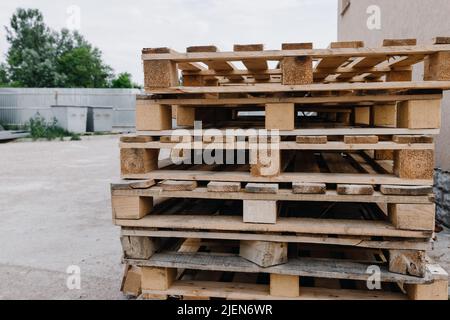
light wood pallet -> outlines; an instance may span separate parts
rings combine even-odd
[[[187,238],[232,240],[247,241],[253,244],[268,244],[267,251],[275,250],[277,245],[291,243],[308,243],[358,247],[363,248],[382,248],[390,251],[391,271],[419,276],[424,276],[426,262],[424,253],[430,248],[434,227],[434,206],[427,197],[422,197],[423,204],[410,204],[394,203],[380,207],[374,203],[318,202],[317,198],[312,202],[266,200],[272,198],[262,194],[250,200],[224,200],[210,199],[207,192],[199,190],[190,197],[206,197],[206,199],[184,197],[185,193],[180,194],[159,192],[160,189],[128,190],[121,186],[113,189],[112,203],[114,224],[123,227],[122,236],[140,239],[145,238],[168,238],[172,239]],[[420,201],[420,197],[409,197],[412,202]],[[157,242],[151,246],[157,250]],[[162,198],[169,199],[158,203]],[[402,197],[406,203],[408,197]],[[134,242],[137,247],[140,242]]]
[[[170,180],[209,182],[283,183],[308,183],[366,185],[433,186],[434,158],[434,149],[414,150],[408,146],[406,150],[378,150],[374,152],[358,151],[328,151],[332,145],[337,145],[341,143],[328,143],[321,146],[317,145],[321,150],[312,151],[308,150],[275,150],[252,152],[230,150],[216,153],[212,159],[216,164],[205,164],[202,149],[198,153],[188,154],[183,150],[175,149],[167,154],[179,156],[181,160],[190,155],[188,163],[173,163],[173,159],[159,159],[160,149],[145,149],[154,143],[142,143],[136,143],[134,148],[128,148],[134,144],[127,144],[121,151],[121,174],[123,179]],[[240,160],[242,164],[225,164],[228,158],[233,158],[235,163]],[[432,148],[431,144],[417,144],[418,148]],[[297,144],[287,142],[286,147]],[[189,164],[198,160],[197,164]],[[213,149],[206,149],[207,153]]]
[[[425,60],[425,80],[450,80],[450,64],[448,63],[450,54],[450,38],[437,38],[434,45],[417,45],[416,39],[385,40],[381,48],[365,48],[362,41],[332,43],[329,49],[313,49],[312,43],[300,43],[282,44],[282,50],[265,51],[262,44],[242,45],[234,45],[234,52],[221,52],[214,46],[187,47],[187,53],[180,53],[167,48],[149,48],[143,50],[143,55],[146,91],[179,86],[179,73],[181,71],[183,86],[216,86],[223,87],[262,84],[275,84],[292,85],[316,83],[398,81],[410,81],[412,77],[411,67]],[[239,68],[233,62],[242,62],[244,68]]]
[[[142,292],[145,299],[165,299],[172,297],[188,300],[198,300],[219,298],[233,300],[293,299],[297,300],[340,299],[365,300],[370,299],[437,299],[448,300],[448,276],[444,270],[437,265],[427,264],[425,275],[421,278],[393,273],[388,270],[384,254],[380,249],[363,250],[351,248],[310,245],[302,246],[290,245],[290,257],[284,263],[263,268],[250,260],[258,260],[255,254],[243,253],[243,246],[233,242],[192,239],[181,240],[176,243],[168,241],[167,245],[170,249],[151,254],[148,245],[141,243],[141,250],[131,249],[127,238],[124,247],[124,262],[128,265],[124,283],[134,281],[134,294],[138,295]],[[381,283],[378,290],[369,290],[367,283],[374,267],[380,271],[378,279]]]
[[[440,129],[442,91],[450,88],[450,81],[438,81],[436,82],[400,82],[341,84],[328,84],[289,86],[214,87],[202,88],[177,88],[174,94],[142,96],[138,97],[136,108],[136,123],[138,134],[183,128],[192,128],[196,121],[201,121],[204,127],[231,127],[238,128],[252,125],[266,129],[287,131],[305,128],[312,124],[318,128],[332,125],[380,127],[411,129]],[[172,117],[177,119],[177,128],[173,124]],[[215,97],[207,97],[213,93]],[[335,92],[330,96],[328,92]]]

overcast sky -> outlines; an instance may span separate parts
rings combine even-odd
[[[264,43],[267,49],[279,49],[282,42],[314,42],[315,47],[325,47],[337,38],[337,0],[148,0],[23,0],[0,1],[0,25],[7,25],[16,7],[37,8],[43,12],[47,23],[53,28],[60,29],[67,26],[77,27],[80,20],[80,31],[89,41],[102,50],[105,60],[117,73],[126,71],[131,73],[135,81],[142,83],[143,79],[140,57],[140,52],[143,47],[169,47],[183,52],[187,46],[215,44],[223,51],[232,50],[233,44]],[[3,26],[0,32],[0,50],[2,54],[0,61],[3,61],[7,48]],[[77,13],[79,7],[79,20]]]

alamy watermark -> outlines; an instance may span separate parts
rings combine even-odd
[[[66,280],[66,285],[69,290],[81,290],[81,269],[80,267],[75,265],[71,265],[66,269],[66,273],[69,275]]]
[[[381,18],[382,20],[381,12],[381,8],[377,5],[371,5],[367,8],[366,13],[369,15],[367,19],[367,28],[370,30],[381,30],[381,22],[382,24]]]
[[[66,10],[67,17],[66,22],[66,28],[70,30],[75,31],[81,30],[81,9],[79,6],[75,5],[70,5]]]

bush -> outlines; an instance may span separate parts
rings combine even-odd
[[[38,114],[35,117],[30,119],[27,125],[28,130],[29,128],[31,138],[34,140],[41,139],[54,140],[58,138],[62,140],[65,137],[72,137],[75,135],[58,126],[56,118],[53,118],[52,122],[47,122],[43,117]]]

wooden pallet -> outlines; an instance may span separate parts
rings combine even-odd
[[[234,100],[217,98],[209,104],[210,99],[201,99],[171,98],[165,100],[160,98],[142,97],[137,100],[136,112],[137,118],[137,131],[156,131],[169,130],[177,128],[193,128],[196,122],[201,122],[203,127],[256,128],[264,128],[270,130],[282,130],[287,131],[305,128],[330,128],[334,126],[349,127],[376,127],[414,129],[439,129],[441,125],[441,95],[432,94],[412,95],[404,95],[402,99],[410,100],[396,100],[388,102],[377,102],[373,101],[363,92],[357,96],[361,100],[369,101],[352,106],[352,96],[342,96],[339,103],[323,102],[319,104],[301,102],[301,98],[278,99],[283,102],[271,102],[272,98],[257,97],[253,104],[246,104],[251,98],[237,98],[234,104],[223,104]],[[323,89],[334,90],[328,85],[321,85]],[[177,122],[175,128],[172,119],[175,114]],[[203,101],[192,106],[192,101]],[[291,100],[299,102],[285,102]]]
[[[292,85],[318,83],[385,81],[412,81],[412,66],[425,60],[425,80],[450,80],[449,74],[450,64],[448,63],[450,47],[448,38],[437,38],[434,45],[417,46],[415,40],[386,40],[381,48],[365,48],[362,41],[332,43],[329,49],[314,49],[311,43],[282,44],[282,50],[265,51],[262,44],[242,45],[234,45],[234,52],[221,52],[214,46],[188,47],[186,53],[180,53],[168,48],[143,49],[143,55],[146,90],[152,91],[158,88],[174,87],[179,85],[179,72],[182,72],[182,81],[185,86],[227,87],[260,84],[275,84]],[[245,67],[240,69],[233,63],[240,60]],[[274,69],[271,65],[271,61],[279,61]]]
[[[261,200],[244,200],[243,204],[232,200],[191,199],[171,198],[155,206],[153,205],[159,201],[157,197],[141,196],[128,196],[120,192],[113,192],[113,217],[115,224],[123,228],[122,236],[132,239],[187,238],[206,239],[237,240],[254,244],[269,244],[268,250],[273,250],[272,245],[292,243],[307,243],[357,247],[364,248],[384,248],[390,251],[390,269],[400,273],[423,276],[425,268],[425,251],[430,248],[430,242],[434,229],[434,205],[430,203],[422,205],[391,204],[385,213],[376,204],[365,204],[306,202],[292,202]],[[133,250],[139,252],[149,252],[138,247],[142,242],[129,240],[134,243]],[[158,250],[159,241],[151,241],[152,254]],[[166,197],[164,193],[158,197]]]
[[[317,145],[317,151],[293,150],[281,150],[273,149],[263,150],[259,149],[248,152],[244,150],[222,150],[212,153],[213,148],[192,152],[181,147],[173,149],[169,154],[172,158],[159,161],[160,149],[147,149],[150,145],[137,143],[135,148],[130,148],[134,144],[127,144],[121,151],[121,170],[123,179],[176,180],[263,183],[308,183],[382,185],[433,186],[434,158],[434,149],[379,150],[371,154],[363,151],[344,152],[338,151],[323,151],[324,146]],[[203,162],[205,153],[211,156],[209,161],[216,163],[210,165]],[[231,159],[242,164],[226,164]],[[296,142],[283,144],[286,146],[293,145],[297,146]],[[182,163],[172,163],[178,160]],[[168,149],[173,145],[168,144]]]
[[[291,255],[285,263],[263,268],[250,260],[255,258],[242,250],[242,243],[239,254],[231,253],[239,249],[239,243],[194,239],[186,239],[175,243],[169,242],[172,251],[161,251],[145,258],[136,258],[137,250],[129,251],[125,245],[124,262],[128,265],[140,268],[142,292],[149,298],[167,299],[171,295],[187,300],[216,298],[237,299],[341,299],[380,299],[387,298],[404,299],[408,297],[412,299],[447,299],[448,276],[443,269],[436,265],[428,264],[423,278],[409,276],[390,272],[386,266],[387,260],[382,251],[378,249],[364,250],[351,248],[310,245],[304,246],[291,246]],[[375,267],[380,271],[379,280],[383,283],[379,290],[371,291],[367,289],[367,281],[372,274],[370,270]],[[400,288],[397,283],[403,283]]]

